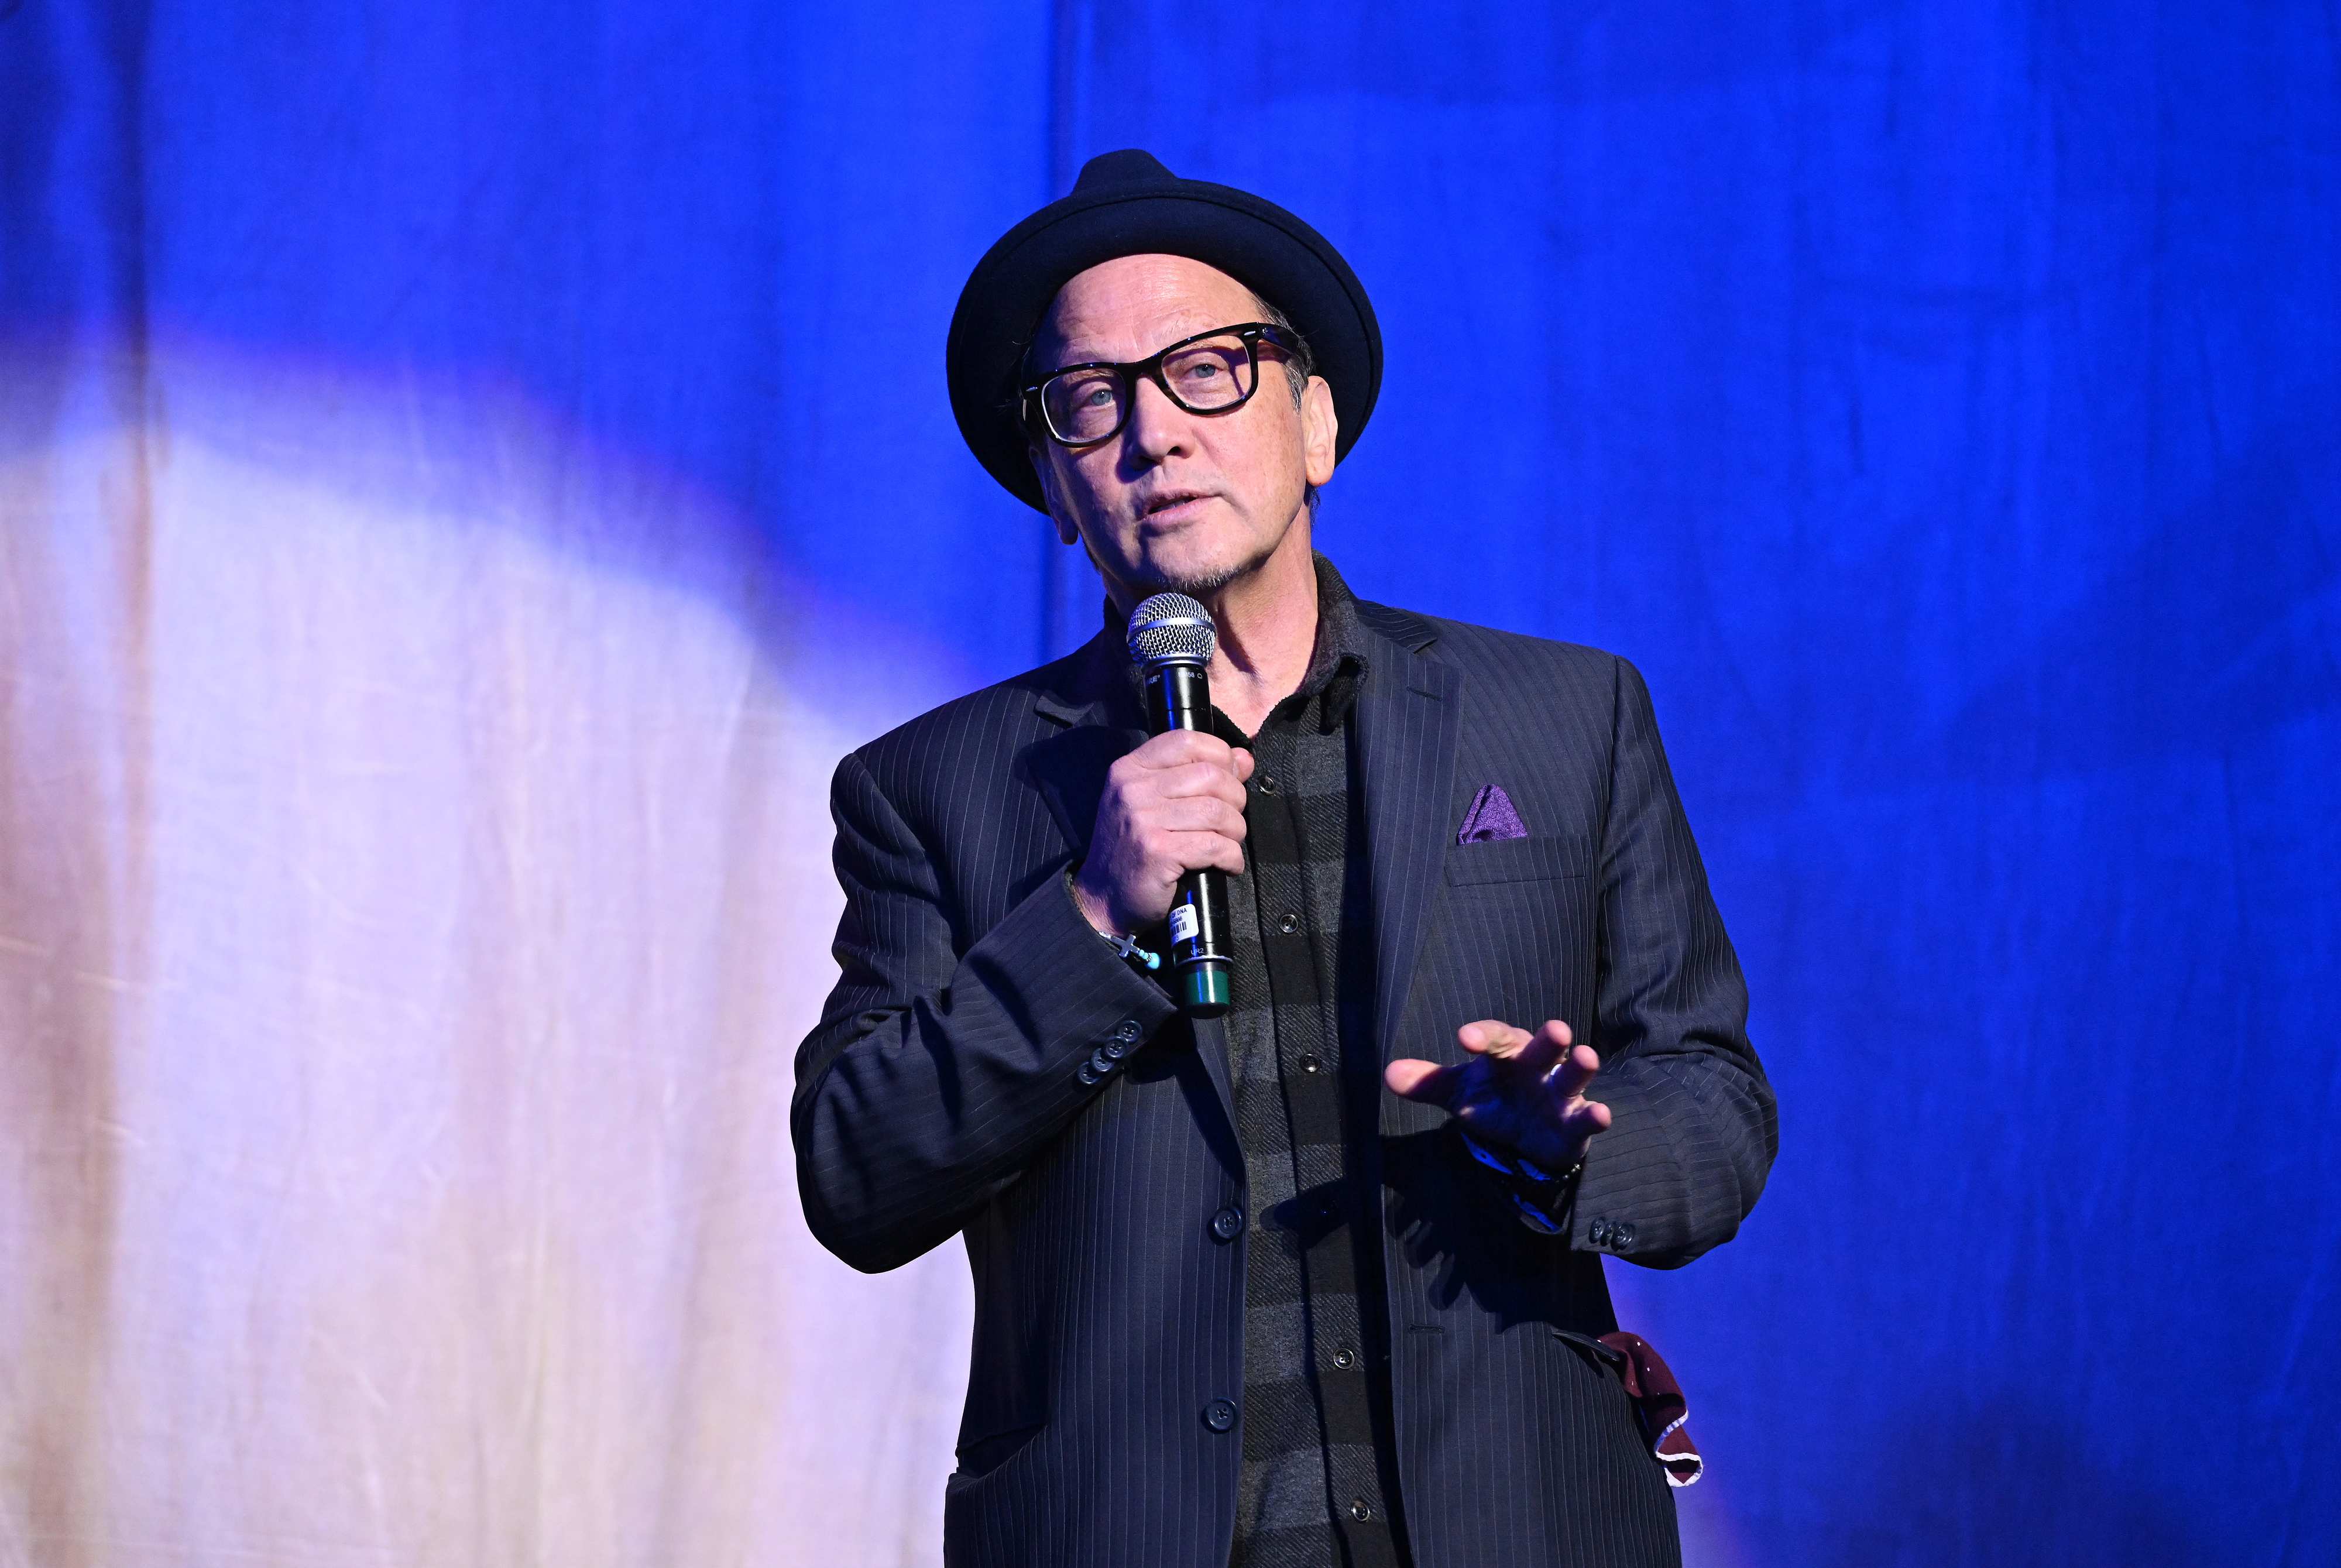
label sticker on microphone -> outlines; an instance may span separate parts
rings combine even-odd
[[[1194,907],[1190,903],[1174,905],[1170,912],[1170,930],[1174,942],[1192,941],[1198,934],[1199,922]]]

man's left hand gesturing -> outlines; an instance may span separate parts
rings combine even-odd
[[[1593,1135],[1611,1124],[1609,1107],[1582,1096],[1600,1067],[1592,1050],[1575,1046],[1567,1024],[1550,1020],[1533,1034],[1499,1020],[1481,1020],[1459,1028],[1458,1040],[1472,1057],[1462,1064],[1443,1067],[1421,1059],[1395,1059],[1385,1069],[1386,1086],[1404,1098],[1445,1107],[1472,1138],[1495,1150],[1519,1155],[1550,1174],[1564,1174],[1582,1159]]]

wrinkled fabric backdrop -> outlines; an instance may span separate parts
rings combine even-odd
[[[1095,579],[966,455],[946,413],[941,346],[957,288],[981,250],[1098,152],[1129,145],[1291,205],[1344,247],[1381,310],[1390,368],[1375,424],[1326,494],[1324,545],[1368,597],[1622,651],[1648,674],[1782,1101],[1783,1157],[1742,1239],[1679,1274],[1611,1266],[1623,1313],[1681,1372],[1711,1474],[1682,1501],[1693,1564],[2321,1564],[2341,1560],[2336,765],[2341,744],[2341,25],[2331,4],[1295,5],[288,4],[4,0],[0,59],[0,1563],[50,1565],[933,1563],[969,1324],[960,1249],[866,1279],[822,1254],[801,1223],[783,1124],[792,1050],[831,979],[826,777],[841,752],[931,704],[1071,646],[1097,625]]]

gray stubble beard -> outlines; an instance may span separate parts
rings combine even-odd
[[[1279,540],[1252,557],[1227,568],[1200,576],[1176,580],[1161,577],[1148,579],[1137,584],[1151,593],[1176,592],[1203,601],[1238,579],[1262,567],[1283,544],[1283,535]],[[1102,580],[1102,570],[1083,536],[1082,547],[1093,568],[1099,570]]]

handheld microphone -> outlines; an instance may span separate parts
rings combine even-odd
[[[1190,596],[1165,592],[1148,598],[1134,611],[1128,628],[1131,657],[1144,669],[1144,703],[1151,733],[1203,729],[1210,706],[1207,667],[1216,645],[1216,630],[1207,610]],[[1217,867],[1188,871],[1180,880],[1169,914],[1171,954],[1181,1010],[1191,1017],[1213,1018],[1228,1011],[1230,994],[1224,875]]]

